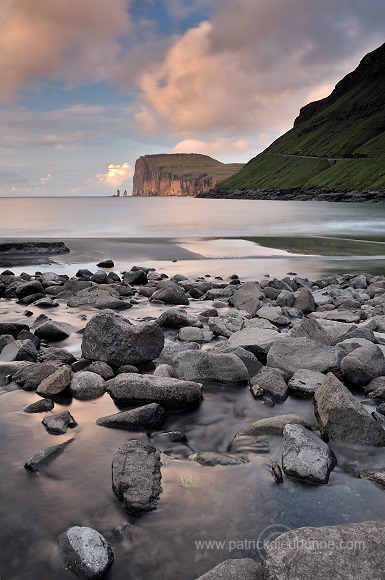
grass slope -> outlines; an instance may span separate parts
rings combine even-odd
[[[187,177],[195,176],[197,177],[206,175],[218,179],[224,179],[240,170],[244,164],[225,164],[210,157],[205,155],[193,154],[170,154],[148,155],[145,158],[153,165],[159,167],[162,171],[170,173],[174,175],[181,176],[185,175]]]
[[[313,186],[362,190],[385,188],[385,44],[365,56],[358,68],[339,82],[329,97],[303,107],[292,129],[272,143],[264,152],[254,158],[236,174],[221,183],[220,187],[225,189],[296,188]],[[337,159],[336,164],[331,167],[327,159]]]

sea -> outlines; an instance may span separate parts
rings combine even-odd
[[[178,413],[168,413],[163,431],[183,431],[188,443],[171,443],[166,436],[98,427],[96,419],[121,411],[107,394],[92,401],[59,398],[50,414],[68,410],[78,424],[64,435],[50,435],[42,425],[43,413],[23,413],[23,408],[39,399],[35,392],[23,390],[0,375],[0,580],[68,580],[75,577],[65,566],[57,550],[57,538],[71,526],[88,526],[99,531],[111,545],[115,558],[107,580],[194,580],[228,558],[251,558],[262,562],[265,546],[286,531],[302,527],[385,520],[384,490],[357,475],[364,469],[385,466],[385,449],[343,444],[330,444],[339,461],[327,485],[309,485],[288,477],[279,485],[272,476],[272,463],[281,463],[282,437],[272,436],[245,442],[239,453],[245,464],[209,467],[188,459],[192,452],[209,451],[226,453],[235,433],[254,421],[281,414],[295,413],[316,429],[312,400],[292,397],[272,407],[252,397],[246,385],[205,384],[200,406]],[[170,275],[181,273],[190,276],[229,276],[236,273],[244,280],[258,280],[266,275],[281,277],[296,274],[313,279],[335,272],[385,272],[385,205],[299,202],[220,200],[180,198],[89,198],[0,198],[0,241],[50,239],[65,241],[70,253],[46,258],[1,258],[0,265],[18,272],[52,271],[74,275],[80,266],[96,271],[98,259],[113,258],[117,273],[138,263]],[[111,489],[111,462],[118,448],[131,438],[155,445],[162,451],[162,489],[157,509],[136,517],[125,512]],[[82,329],[95,312],[91,307],[70,308],[62,298],[58,307],[42,312],[54,320],[70,323],[74,331],[69,338],[54,344],[81,358]],[[74,438],[63,454],[39,474],[27,471],[23,464],[37,451]],[[0,320],[34,323],[42,311],[30,305],[31,316],[26,318],[26,307],[13,300],[0,299]],[[135,324],[158,316],[163,307],[139,297],[136,305],[120,314]],[[213,305],[211,301],[191,300],[187,311],[194,315]],[[375,401],[362,402],[369,413],[375,411]],[[177,330],[167,329],[166,341],[174,341]],[[363,401],[364,393],[356,392],[357,399]]]
[[[71,251],[69,255],[54,257],[47,262],[30,260],[12,264],[1,258],[0,266],[14,266],[16,274],[27,264],[40,270],[52,270],[52,266],[62,273],[74,274],[78,266],[95,268],[95,262],[104,258],[113,259],[118,269],[128,269],[137,263],[171,274],[180,273],[191,276],[208,274],[226,276],[236,273],[245,280],[258,279],[266,274],[281,277],[294,270],[298,275],[315,279],[331,273],[366,272],[377,274],[383,271],[385,263],[385,204],[199,199],[189,198],[91,197],[41,198],[0,198],[0,241],[11,239],[46,239],[65,240]]]

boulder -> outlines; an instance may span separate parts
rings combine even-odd
[[[369,398],[374,398],[385,399],[385,376],[379,376],[372,380],[363,389],[368,399]]]
[[[26,361],[33,362],[37,361],[38,354],[35,346],[31,340],[27,339],[28,340],[15,340],[11,342],[4,346],[0,353],[0,362]]]
[[[210,317],[208,320],[208,324],[209,328],[215,335],[219,336],[223,336],[229,338],[233,333],[238,331],[242,329],[245,321],[245,317],[237,311],[234,312],[230,311],[231,312],[221,315],[222,316]]]
[[[70,387],[70,391],[74,398],[82,400],[91,400],[102,396],[106,390],[105,381],[99,374],[85,370],[73,374],[71,380],[69,387]]]
[[[249,558],[245,558],[241,559],[229,559],[219,564],[201,576],[196,580],[265,580],[264,571],[262,565]]]
[[[293,338],[305,337],[320,343],[330,346],[334,345],[334,341],[321,325],[316,319],[309,318],[305,318],[302,320],[294,323],[289,335]]]
[[[75,438],[72,438],[63,443],[45,448],[35,453],[32,457],[28,459],[24,465],[26,469],[31,471],[36,472],[40,471],[45,468],[55,459],[62,454],[65,449]]]
[[[202,382],[212,382],[229,383],[244,382],[248,381],[249,376],[247,368],[240,358],[233,354],[226,354],[222,353],[214,354],[213,350],[208,351],[189,351],[183,352],[175,356],[172,363],[175,377],[181,379],[190,381],[195,380]]]
[[[183,327],[178,331],[177,339],[182,342],[195,342],[199,344],[211,342],[214,336],[212,332],[206,329],[194,327]]]
[[[113,268],[115,265],[112,259],[106,259],[96,264],[97,267],[104,268]]]
[[[226,343],[213,347],[213,349],[208,349],[208,352],[228,354],[233,354],[239,357],[246,367],[248,371],[249,377],[253,377],[262,367],[262,365],[257,358],[253,353],[241,347],[236,347],[228,346]]]
[[[97,425],[111,428],[124,429],[131,431],[142,430],[154,431],[162,428],[165,420],[165,411],[161,406],[156,403],[152,403],[138,408],[125,411],[115,414],[99,418],[96,422]]]
[[[42,381],[54,373],[56,369],[53,365],[37,362],[36,362],[22,369],[13,375],[13,380],[20,386],[25,390],[36,390]]]
[[[287,336],[278,332],[278,331],[262,328],[254,327],[248,327],[250,328],[245,328],[231,335],[228,341],[228,346],[239,346],[253,353],[256,357],[264,362],[267,353],[273,344],[277,341],[287,338]]]
[[[53,409],[54,408],[54,404],[52,400],[48,399],[41,399],[23,408],[23,412],[30,413],[34,413],[47,412]]]
[[[161,467],[160,454],[159,450],[152,446],[137,440],[130,440],[119,448],[113,459],[112,468],[112,485],[114,493],[125,509],[132,515],[139,515],[140,513],[156,509],[161,491]]]
[[[203,325],[199,318],[188,313],[184,310],[180,308],[170,308],[162,313],[158,318],[156,322],[162,327],[172,328],[179,329],[183,327],[193,327],[202,328]]]
[[[385,374],[385,358],[380,348],[373,344],[366,346],[357,348],[345,356],[341,363],[340,369],[345,380],[350,384],[356,386],[360,386],[365,385],[370,382],[373,378],[378,377]]]
[[[385,555],[383,547],[383,540],[385,532],[385,522],[360,522],[358,523],[319,527],[305,527],[287,532],[277,537],[268,545],[264,567],[266,580],[324,580],[328,579],[349,580],[382,580],[385,563]]]
[[[43,419],[42,423],[46,428],[49,433],[57,435],[64,434],[67,432],[68,427],[73,428],[77,426],[77,423],[69,411],[64,411],[51,415]]]
[[[148,277],[147,272],[143,270],[138,268],[138,269],[123,272],[123,280],[126,284],[133,285],[146,285],[148,282]]]
[[[16,295],[19,300],[31,295],[40,294],[44,295],[44,289],[40,281],[35,280],[35,281],[26,282],[21,284],[16,287]]]
[[[85,527],[73,526],[58,537],[58,548],[65,564],[65,567],[81,578],[89,580],[98,580],[105,577],[113,562],[114,558],[113,552],[109,544],[103,536],[95,530],[89,527]]]
[[[95,361],[85,367],[88,372],[91,372],[101,376],[104,380],[110,380],[108,379],[115,377],[114,372],[110,366],[106,363],[102,361]]]
[[[289,319],[282,314],[282,309],[278,305],[277,307],[265,305],[258,309],[256,316],[265,319],[276,325],[280,326],[284,326],[289,324]]]
[[[0,353],[4,347],[12,342],[16,341],[15,340],[13,336],[9,334],[5,334],[7,335],[0,335]],[[21,331],[24,332],[29,332],[27,331]]]
[[[135,326],[121,316],[111,311],[105,311],[92,317],[85,327],[82,342],[82,356],[87,359],[103,361],[113,366],[120,366],[124,364],[141,365],[158,357],[164,347],[164,333],[158,324],[152,321]]]
[[[283,378],[282,374],[279,370],[267,367],[262,367],[255,376],[252,377],[250,381],[252,394],[256,397],[262,397],[266,396],[276,403],[281,403],[286,400],[288,393],[288,387]]]
[[[157,365],[165,364],[172,365],[172,361],[174,357],[178,353],[187,351],[188,350],[200,350],[200,345],[194,342],[190,343],[175,343],[167,342],[157,360]]]
[[[41,339],[45,339],[50,342],[62,341],[70,336],[74,332],[75,328],[71,325],[67,323],[63,322],[57,322],[52,320],[48,320],[39,326],[35,329],[34,334]]]
[[[15,339],[19,335],[22,330],[29,330],[29,326],[25,324],[20,323],[0,322],[0,335],[12,335]]]
[[[202,397],[202,385],[196,382],[180,380],[176,378],[145,375],[130,373],[124,373],[106,382],[106,389],[112,399],[118,403],[125,403],[129,405],[141,405],[156,402],[167,410],[175,410],[187,408],[198,403]]]
[[[377,485],[385,491],[385,468],[373,468],[371,469],[366,469],[362,471],[359,475],[360,478],[366,479]]]
[[[328,373],[324,382],[317,390],[314,396],[314,412],[321,435],[323,439],[328,440],[376,446],[376,447],[385,446],[385,432],[379,424],[364,408],[341,382],[332,373]]]
[[[351,311],[353,310],[339,310],[334,310],[319,312],[313,312],[308,315],[312,318],[330,320],[343,322],[346,323],[359,323],[363,317],[364,312],[360,310]]]
[[[283,436],[282,463],[283,471],[288,476],[296,478],[309,483],[320,484],[328,484],[330,472],[333,470],[337,463],[334,453],[329,449],[328,445],[313,433],[300,424],[289,424],[284,427]]]
[[[183,288],[177,284],[173,282],[168,281],[160,283],[162,286],[154,292],[150,298],[150,301],[157,300],[161,301],[167,304],[178,305],[188,305],[189,301]]]
[[[334,369],[338,369],[345,352],[337,347],[328,346],[314,341],[307,338],[294,338],[288,337],[284,340],[276,341],[269,350],[267,357],[267,365],[271,367],[282,369],[287,374],[292,375],[297,371],[304,368],[324,373]]]
[[[40,350],[38,357],[39,362],[51,364],[57,366],[61,364],[70,364],[75,363],[76,359],[73,354],[63,349],[56,347],[49,347],[42,350]]]
[[[77,307],[86,305],[93,306],[94,308],[102,310],[107,309],[126,309],[132,307],[131,303],[121,299],[118,294],[112,295],[110,291],[96,287],[90,287],[79,291],[73,297],[68,300],[67,305],[70,307]]]
[[[229,297],[229,304],[233,306],[239,310],[243,310],[247,312],[252,316],[254,316],[261,305],[261,300],[264,300],[264,295],[259,286],[252,282],[248,282],[243,284],[233,295]]]
[[[316,309],[315,301],[313,295],[309,289],[303,287],[296,293],[294,302],[293,307],[301,310],[304,314],[308,314],[312,312]]]
[[[299,369],[291,378],[288,383],[288,385],[290,392],[298,396],[305,397],[310,397],[314,396],[315,391],[319,388],[325,379],[325,374],[316,371],[312,371],[307,369]]]
[[[63,392],[70,384],[72,376],[71,368],[67,365],[63,365],[57,369],[54,373],[50,374],[44,379],[40,383],[37,388],[36,392],[40,395],[46,397],[54,396],[59,394]]]
[[[165,364],[159,364],[155,369],[153,373],[153,376],[172,377],[173,375],[173,369],[171,365]]]

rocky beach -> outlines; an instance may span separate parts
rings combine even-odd
[[[273,580],[337,578],[383,578],[385,429],[385,276],[367,273],[334,275],[310,281],[291,272],[281,279],[266,275],[257,280],[244,280],[235,273],[225,278],[204,272],[198,278],[163,272],[139,264],[126,271],[117,271],[113,260],[107,258],[90,268],[80,268],[71,275],[52,271],[14,273],[11,267],[0,273],[0,384],[4,526],[1,536],[4,553],[1,569],[3,578],[68,578],[68,570],[82,578],[171,578],[211,580],[241,578]],[[62,246],[47,251],[65,252]]]

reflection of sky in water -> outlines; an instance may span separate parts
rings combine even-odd
[[[306,235],[351,235],[382,234],[385,230],[385,204],[352,204],[317,202],[290,202],[238,200],[218,200],[181,198],[88,198],[4,198],[0,199],[0,214],[2,218],[1,237],[142,237],[219,236]]]

